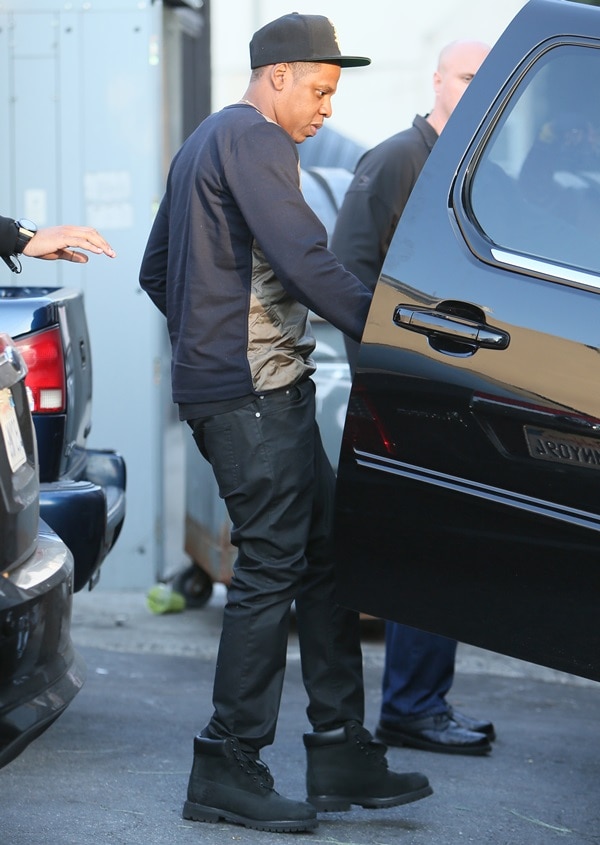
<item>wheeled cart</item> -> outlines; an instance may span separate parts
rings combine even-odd
[[[174,590],[183,594],[189,607],[203,607],[212,595],[214,582],[229,585],[236,551],[230,542],[231,523],[223,500],[219,497],[218,488],[209,463],[202,457],[192,437],[185,437],[185,497],[186,501],[184,551],[191,559],[190,565],[174,576],[172,584]]]

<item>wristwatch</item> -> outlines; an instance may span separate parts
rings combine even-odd
[[[21,255],[31,239],[37,232],[37,225],[30,220],[22,218],[22,219],[14,221],[18,231],[14,255]]]

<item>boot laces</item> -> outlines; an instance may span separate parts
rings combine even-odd
[[[354,740],[357,745],[364,754],[372,758],[372,762],[376,762],[387,768],[387,761],[385,756],[386,752],[386,746],[373,738],[369,731],[359,724],[351,725],[351,732]]]
[[[250,775],[255,782],[265,789],[273,789],[274,784],[274,780],[267,765],[259,758],[258,753],[255,754],[242,750],[237,743],[232,747],[237,761],[244,773]]]

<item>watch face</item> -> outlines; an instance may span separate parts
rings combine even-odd
[[[16,221],[18,228],[32,233],[33,234],[37,233],[37,225],[31,221],[25,218],[22,218]]]

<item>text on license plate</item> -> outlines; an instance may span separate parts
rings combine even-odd
[[[586,468],[600,469],[600,439],[577,436],[530,426],[524,426],[524,431],[530,455],[534,458],[564,464],[568,464]]]

